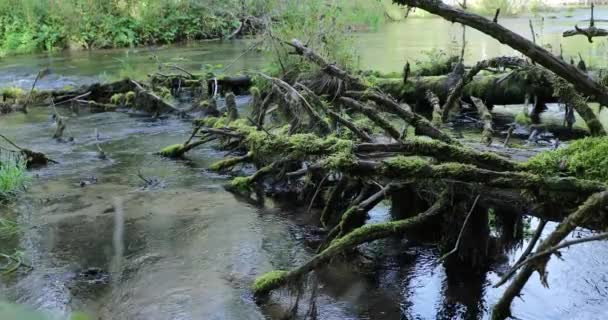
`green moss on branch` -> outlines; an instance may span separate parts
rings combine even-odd
[[[569,146],[552,151],[548,151],[540,153],[528,160],[524,167],[531,171],[546,176],[568,175],[584,179],[594,180],[608,183],[608,138],[604,137],[589,137],[572,142]]]

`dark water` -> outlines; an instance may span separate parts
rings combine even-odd
[[[36,108],[29,115],[17,114],[0,117],[0,131],[22,145],[45,152],[61,164],[33,172],[30,190],[13,208],[0,207],[0,214],[14,216],[23,227],[20,235],[1,246],[4,251],[16,246],[24,250],[26,259],[36,268],[31,272],[0,278],[0,299],[26,305],[64,319],[73,311],[82,311],[98,319],[276,319],[293,298],[282,292],[276,301],[280,304],[260,308],[253,302],[249,287],[255,276],[272,269],[284,269],[296,266],[313,254],[306,242],[309,231],[305,223],[308,217],[269,202],[264,209],[236,200],[221,187],[229,178],[208,172],[204,168],[224,155],[208,147],[191,152],[189,162],[164,160],[152,153],[165,146],[183,141],[190,131],[190,124],[178,119],[154,121],[118,113],[86,114],[68,119],[68,134],[76,139],[71,143],[59,143],[50,139],[53,130],[48,109]],[[448,277],[434,246],[390,243],[387,247],[371,244],[365,248],[377,256],[381,267],[374,275],[360,276],[342,265],[320,275],[319,319],[454,319],[487,318],[489,310],[503,292],[490,286],[499,278],[494,271],[475,279]],[[548,268],[551,290],[542,286],[534,275],[523,291],[523,300],[515,300],[513,311],[519,319],[608,319],[608,244],[592,243],[577,246],[564,252],[563,261],[552,259]],[[58,88],[134,74],[140,76],[156,71],[158,67],[147,49],[139,49],[12,57],[0,61],[0,85],[11,84],[28,87],[38,69],[51,66],[53,73],[41,83],[41,88]],[[358,35],[364,45],[362,64],[371,68],[389,70],[409,59],[420,57],[420,51],[438,46],[450,50],[445,44],[451,33],[450,25],[440,20],[427,19],[386,26],[379,33]],[[156,53],[163,62],[173,62],[191,70],[199,70],[202,64],[228,64],[248,46],[248,42],[237,41],[158,49]],[[508,53],[494,43],[471,32],[469,60],[488,55]],[[109,272],[109,283],[89,283],[81,280],[77,273],[92,266]],[[237,62],[232,70],[255,69],[263,63],[265,57],[253,52]],[[380,205],[371,212],[371,223],[389,219],[388,207]],[[156,177],[162,182],[159,188],[143,189],[138,170],[146,177]],[[99,133],[101,146],[109,154],[109,160],[97,160],[95,127]],[[527,26],[526,19],[503,19],[507,23]],[[507,258],[512,263],[522,249],[518,247]],[[558,34],[558,26],[545,29],[546,34]],[[560,19],[560,23],[570,24],[582,14],[574,18]],[[567,50],[588,48],[579,43]],[[5,314],[0,319],[24,319]],[[501,270],[506,265],[505,261],[492,269]],[[79,183],[97,180],[83,187]],[[584,51],[591,56],[597,51]]]

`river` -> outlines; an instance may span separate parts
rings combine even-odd
[[[307,223],[308,214],[268,201],[263,208],[240,200],[221,187],[230,178],[209,172],[204,168],[224,155],[208,146],[189,153],[190,161],[170,161],[153,154],[162,147],[183,141],[192,128],[188,122],[171,118],[156,121],[119,113],[85,114],[69,118],[67,135],[75,138],[74,142],[58,143],[51,139],[53,130],[48,109],[36,108],[26,115],[17,112],[0,118],[0,132],[15,139],[17,143],[46,153],[61,164],[34,171],[29,191],[13,207],[0,207],[1,215],[15,217],[22,227],[20,235],[0,245],[3,252],[18,247],[25,251],[25,257],[35,268],[31,271],[0,278],[0,299],[19,303],[64,319],[73,311],[82,311],[97,319],[281,319],[281,307],[290,301],[284,294],[278,304],[260,308],[253,301],[249,286],[256,276],[266,271],[297,266],[314,253],[307,244],[316,232]],[[491,288],[508,261],[513,262],[526,243],[517,245],[503,261],[486,274],[472,279],[448,277],[435,247],[417,243],[409,243],[379,255],[380,269],[372,275],[362,276],[339,266],[320,276],[319,319],[484,319],[504,289]],[[513,314],[521,319],[608,319],[608,244],[595,243],[580,245],[564,252],[564,260],[552,259],[548,269],[551,289],[543,288],[536,276],[525,286],[523,299],[515,300]],[[148,49],[116,50],[8,57],[0,61],[0,87],[9,84],[28,87],[40,68],[50,67],[53,73],[41,82],[41,88],[59,88],[130,75],[137,77],[156,71],[158,67]],[[460,39],[460,27],[437,19],[410,19],[403,23],[383,26],[379,32],[356,34],[364,68],[398,72],[405,61],[422,58],[421,51],[441,46],[444,50],[455,50],[446,45],[452,38]],[[250,45],[246,40],[159,48],[154,50],[162,62],[173,62],[189,70],[200,70],[202,64],[228,64]],[[567,55],[580,54],[592,61],[601,61],[602,40],[589,47],[582,38],[561,40],[559,33],[585,17],[586,11],[576,10],[573,18],[564,18],[565,12],[555,13],[560,19],[546,19],[542,39],[561,42]],[[495,41],[469,30],[467,61],[512,52]],[[265,60],[261,54],[252,52],[236,62],[231,69],[237,71],[259,68]],[[505,19],[499,21],[523,34],[529,32],[527,18]],[[109,272],[109,278],[84,280],[78,273],[89,268],[99,268]],[[389,216],[387,206],[380,205],[371,212],[372,221],[382,221]],[[159,181],[157,186],[145,188],[137,173]],[[96,156],[97,139],[110,158],[100,161]],[[239,96],[239,103],[243,109],[247,98]],[[587,234],[586,230],[578,230],[575,236]],[[374,245],[365,248],[374,253]]]

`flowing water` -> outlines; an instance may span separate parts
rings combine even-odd
[[[17,248],[24,250],[26,261],[36,268],[0,278],[0,299],[25,305],[63,319],[74,311],[82,311],[97,319],[279,319],[289,298],[278,299],[283,304],[257,307],[248,288],[255,276],[272,269],[285,269],[299,265],[313,252],[307,244],[316,233],[308,224],[307,214],[269,202],[263,207],[237,199],[221,187],[230,178],[211,173],[204,168],[224,155],[208,146],[189,153],[190,161],[171,161],[153,155],[162,147],[183,141],[192,128],[188,122],[172,118],[154,121],[121,113],[85,114],[69,118],[67,135],[75,138],[73,142],[60,143],[50,139],[53,129],[49,110],[35,107],[28,115],[17,113],[0,117],[0,133],[11,137],[19,144],[46,153],[61,164],[34,171],[28,192],[12,207],[0,207],[1,215],[14,217],[22,227],[20,235],[0,244],[1,253]],[[490,287],[498,278],[496,272],[515,260],[522,249],[518,246],[486,275],[472,278],[461,278],[446,274],[435,247],[409,242],[405,245],[395,245],[380,253],[373,244],[366,248],[378,258],[382,267],[371,275],[362,276],[340,265],[319,276],[318,319],[462,319],[487,318],[489,309],[503,291]],[[542,287],[536,276],[525,286],[523,300],[514,301],[514,314],[522,319],[608,319],[608,245],[593,242],[565,251],[563,261],[554,258],[549,265],[550,290]],[[60,88],[128,75],[138,77],[158,70],[148,48],[11,57],[0,61],[0,86],[13,85],[28,87],[40,68],[51,67],[53,74],[41,81],[41,88]],[[460,27],[437,19],[411,19],[404,23],[384,26],[379,32],[358,35],[364,67],[388,71],[399,70],[405,61],[422,57],[420,51],[439,47],[450,51],[449,41],[460,36]],[[172,62],[190,70],[199,70],[202,64],[228,64],[249,46],[246,41],[164,47],[154,51],[162,62]],[[490,39],[468,29],[468,60],[511,52]],[[545,20],[542,39],[558,39],[556,35],[586,16],[584,11],[576,11],[573,18],[563,18],[564,12],[556,13],[560,20]],[[574,54],[580,47],[582,56],[601,58],[603,39],[590,47],[581,38],[562,41],[565,53]],[[265,60],[261,54],[253,52],[236,62],[231,70],[257,69]],[[503,19],[498,20],[524,34],[528,29],[526,19]],[[373,222],[389,218],[387,207],[380,205],[370,213]],[[97,142],[110,157],[106,160],[97,159]],[[156,182],[146,187],[139,175]],[[239,104],[244,105],[248,98],[240,96]],[[579,236],[590,232],[579,229]]]

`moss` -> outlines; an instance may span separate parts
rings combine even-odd
[[[125,102],[127,105],[132,104],[135,100],[136,96],[135,92],[131,91],[127,91],[129,92],[125,93]]]
[[[156,91],[159,96],[164,99],[170,98],[172,95],[170,89],[166,88],[168,87],[161,86],[159,87],[158,87]]]
[[[608,137],[588,137],[574,142],[568,146],[554,151],[548,151],[540,153],[530,159],[525,163],[524,167],[529,170],[538,174],[545,175],[555,175],[562,174],[571,175],[580,178],[608,183],[608,142]]]
[[[515,119],[514,121],[519,124],[525,126],[530,125],[532,124],[532,120],[530,116],[527,114],[523,112],[520,112],[522,113],[518,113],[515,117]]]
[[[199,102],[199,107],[204,110],[210,108],[211,105],[208,100],[203,100]]]
[[[222,160],[216,162],[209,166],[210,170],[216,171],[220,171],[229,168],[233,167],[238,164],[242,162],[247,161],[253,154],[250,152],[245,155],[246,156],[232,157],[228,157]]]
[[[357,157],[351,152],[339,152],[331,155],[325,159],[325,164],[328,168],[333,169],[347,169],[353,166],[357,163]]]
[[[117,94],[112,95],[110,99],[110,102],[113,104],[119,105],[124,103],[125,101],[125,95],[121,93],[117,93]]]
[[[417,172],[427,167],[429,162],[417,157],[396,156],[398,157],[391,158],[384,161],[386,171],[391,172],[405,171],[409,173]]]
[[[231,122],[225,117],[209,117],[201,119],[196,119],[194,122],[195,125],[198,125],[213,128],[225,128]]]
[[[3,98],[8,99],[13,99],[13,100],[17,99],[25,94],[24,90],[20,88],[16,87],[10,87],[2,89],[1,93]]]
[[[233,189],[240,191],[245,192],[249,191],[252,181],[251,177],[235,177],[235,178],[231,180],[230,185]]]
[[[167,157],[177,157],[181,156],[182,151],[185,145],[181,144],[173,144],[162,149],[159,154],[162,156]]]
[[[285,282],[289,273],[286,271],[278,270],[270,271],[259,277],[254,281],[252,288],[256,295],[263,294],[269,292],[272,288],[276,288]]]

